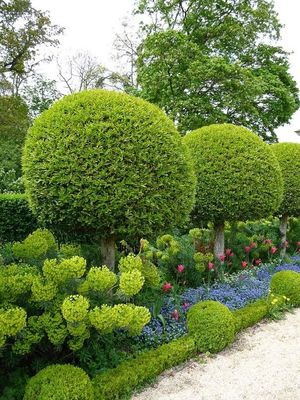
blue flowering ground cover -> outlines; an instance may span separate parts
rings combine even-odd
[[[227,277],[224,282],[218,282],[209,287],[202,286],[195,289],[189,288],[179,297],[168,296],[160,312],[160,316],[156,318],[152,318],[149,324],[145,326],[143,332],[138,338],[138,342],[150,346],[157,346],[182,336],[187,332],[186,323],[186,315],[189,308],[194,304],[200,301],[207,300],[214,300],[222,303],[232,310],[238,309],[258,299],[267,297],[269,291],[270,281],[273,274],[279,271],[286,270],[292,270],[300,273],[300,254],[291,258],[291,262],[278,265],[268,264]]]

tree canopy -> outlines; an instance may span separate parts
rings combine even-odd
[[[276,141],[275,129],[288,121],[299,106],[298,90],[295,82],[289,72],[288,54],[276,42],[280,36],[281,25],[271,0],[226,0],[218,1],[174,0],[170,1],[152,0],[140,0],[135,13],[150,16],[150,22],[143,23],[145,38],[139,47],[137,63],[137,76],[141,91],[141,96],[163,108],[166,112],[177,124],[182,133],[213,123],[233,123],[245,126],[253,130],[265,140],[271,142]]]

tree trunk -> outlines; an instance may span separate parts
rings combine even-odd
[[[106,265],[110,270],[114,271],[115,267],[115,238],[113,237],[110,237],[106,238],[102,238],[101,241],[101,249],[102,261],[103,265]]]
[[[287,230],[288,216],[287,214],[283,214],[281,217],[280,222],[280,227],[279,227],[281,238],[281,254],[280,252],[281,258],[284,258],[286,253],[286,248]]]
[[[214,256],[216,260],[220,260],[220,256],[224,254],[224,229],[225,225],[224,222],[218,222],[220,223],[215,223],[214,228],[215,232],[214,251]]]

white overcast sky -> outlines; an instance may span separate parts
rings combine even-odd
[[[106,66],[111,67],[113,64],[112,59],[113,51],[112,46],[116,33],[121,32],[121,24],[123,19],[130,14],[136,0],[32,0],[32,4],[36,8],[49,11],[52,22],[65,27],[65,31],[60,40],[61,44],[59,48],[59,54],[72,54],[79,50],[85,50],[98,58],[99,62]],[[300,0],[275,0],[275,6],[279,16],[280,20],[285,26],[282,32],[282,39],[281,43],[285,50],[293,52],[290,57],[291,71],[300,88]],[[294,116],[289,124],[278,129],[278,136],[281,141],[287,141],[300,142],[300,137],[293,132],[300,129],[300,109]],[[44,66],[44,72],[50,76],[53,74],[53,65]]]

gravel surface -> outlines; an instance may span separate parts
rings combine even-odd
[[[288,313],[284,319],[276,322],[261,323],[240,333],[232,345],[217,355],[212,357],[199,356],[197,360],[190,361],[182,366],[167,371],[161,375],[157,383],[140,393],[133,396],[132,400],[300,400],[300,308],[293,313]]]

